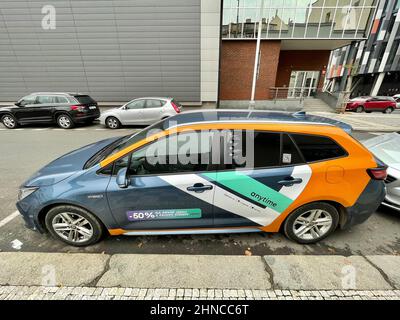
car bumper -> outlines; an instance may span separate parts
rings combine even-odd
[[[40,223],[37,218],[37,214],[33,214],[33,210],[30,210],[20,202],[16,202],[16,206],[24,221],[25,227],[31,230],[36,231],[41,233],[45,233],[46,231],[42,225]]]
[[[88,113],[78,113],[74,115],[73,116],[73,121],[78,123],[80,122],[84,122],[89,120],[93,120],[99,118],[100,116],[100,111],[96,111],[98,112]]]
[[[355,225],[360,224],[366,221],[378,208],[384,200],[386,195],[386,189],[383,181],[371,180],[366,187],[354,205],[350,207],[346,208],[346,217],[345,221],[341,225],[341,229],[347,229]]]
[[[400,205],[395,204],[391,202],[386,199],[382,202],[382,204],[385,208],[386,207],[393,209],[400,212]]]

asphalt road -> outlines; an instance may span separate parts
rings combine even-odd
[[[365,255],[370,254],[400,254],[400,215],[392,210],[380,209],[365,223],[346,231],[338,231],[327,239],[316,245],[298,245],[288,240],[280,234],[251,234],[172,236],[109,237],[100,243],[90,247],[79,249],[65,245],[53,239],[48,235],[42,235],[29,230],[24,227],[21,216],[17,216],[5,225],[1,225],[1,221],[17,210],[15,206],[18,186],[32,174],[41,167],[62,154],[85,145],[108,137],[125,135],[138,129],[133,127],[112,131],[97,125],[87,127],[81,127],[71,130],[66,130],[36,126],[23,128],[15,130],[6,130],[0,125],[0,251],[78,252],[134,253],[173,254],[228,254],[242,255],[247,249],[255,255],[282,254],[342,254],[346,255],[357,254]],[[368,133],[354,133],[355,137],[362,140],[375,135]],[[14,248],[16,244],[20,244],[20,249]]]

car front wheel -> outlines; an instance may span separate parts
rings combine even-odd
[[[120,128],[121,124],[119,120],[116,117],[110,116],[105,121],[106,126],[111,129],[116,129]]]
[[[94,215],[83,209],[78,207],[67,205],[62,205],[51,209],[47,214],[45,218],[45,223],[46,227],[52,236],[70,245],[79,247],[91,245],[99,241],[104,233],[102,224]]]
[[[297,209],[289,215],[284,224],[284,231],[286,236],[290,239],[301,244],[310,244],[315,243],[325,238],[335,230],[339,221],[339,214],[335,207],[329,204],[321,202],[314,203],[308,204]]]
[[[358,113],[362,113],[364,111],[364,107],[363,106],[359,106],[354,110]]]
[[[9,129],[13,129],[17,127],[18,124],[17,123],[16,119],[11,115],[7,114],[2,117],[1,120],[4,126]]]

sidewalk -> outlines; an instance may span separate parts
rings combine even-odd
[[[400,256],[311,256],[299,255],[265,256],[149,255],[119,254],[114,255],[100,254],[25,253],[0,253],[0,299],[199,299],[229,299],[233,298],[250,299],[348,299],[400,299]]]
[[[387,114],[377,113],[368,113],[370,114],[362,113],[363,114],[348,112],[344,114],[338,114],[331,112],[312,112],[308,114],[331,118],[337,120],[342,121],[352,126],[354,131],[381,132],[389,132],[400,131],[400,113]]]

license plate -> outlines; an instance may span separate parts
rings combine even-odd
[[[96,109],[98,107],[94,106],[89,106],[89,109]]]

